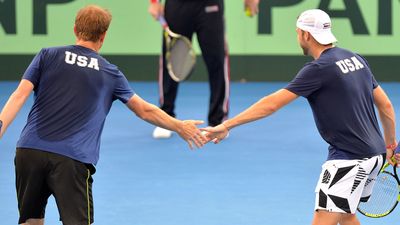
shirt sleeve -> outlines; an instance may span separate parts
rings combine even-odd
[[[306,97],[306,98],[316,91],[320,88],[322,83],[321,78],[321,74],[318,73],[318,69],[317,65],[313,64],[307,64],[297,73],[296,77],[284,88],[300,96]]]
[[[119,73],[117,77],[116,76],[116,81],[113,96],[114,94],[114,99],[117,99],[121,101],[125,104],[129,101],[129,100],[135,93],[131,87],[128,81],[122,72],[119,71]]]
[[[46,49],[42,49],[33,59],[28,67],[25,72],[22,78],[31,81],[35,88],[38,84],[40,79],[42,66],[44,56],[46,53]]]
[[[355,54],[362,59],[365,64],[371,72],[372,78],[372,83],[373,89],[377,88],[379,85],[371,71],[370,68],[368,61],[362,56],[358,54]]]
[[[374,76],[372,74],[372,81],[373,89],[377,88],[379,85]]]

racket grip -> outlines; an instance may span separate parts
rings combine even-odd
[[[167,28],[168,26],[166,21],[164,17],[165,16],[159,16],[158,19],[159,22],[163,28]]]

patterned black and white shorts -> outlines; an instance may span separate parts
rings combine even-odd
[[[384,155],[380,155],[369,158],[360,160],[329,160],[322,165],[322,171],[317,185],[315,190],[316,194],[315,210],[325,210],[329,212],[350,213],[354,214],[356,210],[361,198],[365,199],[371,195],[375,180],[384,162]]]

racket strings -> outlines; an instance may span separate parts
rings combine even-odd
[[[172,72],[174,76],[178,78],[180,80],[184,80],[191,72],[195,63],[195,54],[192,49],[190,45],[183,40],[181,39],[176,39],[171,43],[171,47],[169,53],[167,57],[169,62],[170,72]]]
[[[397,181],[395,177],[387,173],[381,173],[377,178],[372,194],[370,198],[367,202],[361,202],[358,208],[361,213],[375,217],[384,216],[391,212],[394,208],[396,206],[399,192],[399,189]]]

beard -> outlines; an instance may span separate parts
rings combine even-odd
[[[303,55],[308,56],[308,52],[309,52],[307,47],[303,46],[301,46],[303,53]]]

